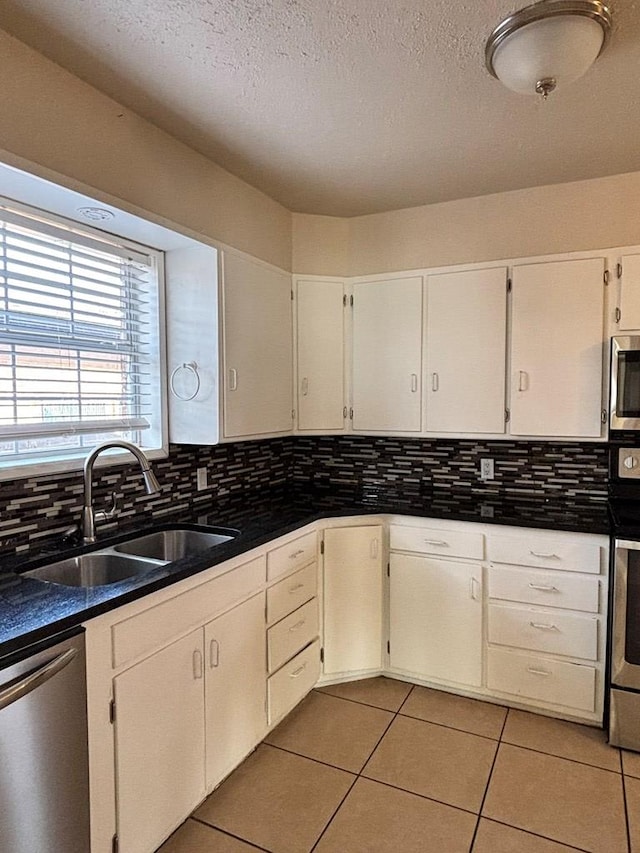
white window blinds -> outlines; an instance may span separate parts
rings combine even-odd
[[[0,206],[0,460],[28,456],[53,458],[113,437],[124,438],[145,446],[144,434],[152,426],[158,393],[158,326],[157,273],[154,253],[146,254],[113,237],[113,241],[39,216]]]

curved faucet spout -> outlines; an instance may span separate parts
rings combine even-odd
[[[160,491],[160,486],[150,466],[149,461],[142,450],[132,443],[122,440],[110,440],[99,445],[90,452],[84,463],[84,495],[82,521],[83,543],[90,544],[96,542],[95,521],[112,516],[115,511],[115,506],[111,514],[101,511],[95,512],[93,508],[92,482],[94,464],[98,456],[106,449],[115,448],[123,449],[131,453],[138,461],[144,481],[147,494],[152,494]]]

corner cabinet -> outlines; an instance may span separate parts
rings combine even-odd
[[[422,423],[422,277],[356,282],[353,287],[353,416],[352,425],[354,431],[420,433]]]
[[[249,438],[291,433],[293,426],[292,376],[293,370],[291,276],[275,268],[225,250],[222,260],[223,402],[223,439]]]
[[[602,433],[602,376],[604,345],[604,257],[514,265],[512,276],[511,435],[584,437],[599,438]]]

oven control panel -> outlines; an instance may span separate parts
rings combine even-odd
[[[624,479],[640,479],[640,448],[618,448],[618,477]]]

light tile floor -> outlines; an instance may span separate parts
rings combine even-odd
[[[312,692],[162,846],[159,853],[317,853],[546,853],[568,853],[575,850],[596,853],[640,853],[640,755],[608,747],[603,731],[386,679],[378,678],[321,688]]]

